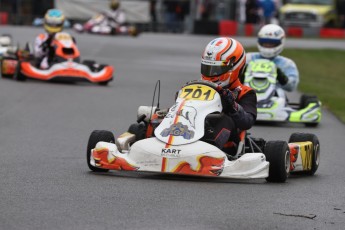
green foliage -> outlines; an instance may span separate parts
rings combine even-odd
[[[345,122],[345,51],[341,50],[325,49],[312,50],[310,49],[289,49],[285,48],[282,55],[290,58],[296,62],[300,73],[300,82],[298,90],[302,92],[316,95],[321,101],[324,107],[325,107],[332,111],[341,121]],[[248,52],[257,51],[257,48],[251,48],[246,50]]]

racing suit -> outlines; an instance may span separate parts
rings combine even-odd
[[[34,55],[36,59],[37,61],[38,59],[38,67],[43,69],[47,69],[49,67],[48,60],[48,53],[49,51],[47,46],[49,45],[49,40],[47,39],[51,39],[54,35],[55,34],[41,33],[36,38],[34,44]]]
[[[225,149],[229,147],[230,149],[235,146],[229,146],[239,141],[239,132],[243,130],[247,130],[251,128],[254,124],[256,120],[257,112],[257,99],[255,91],[251,88],[247,86],[237,83],[235,88],[229,90],[231,92],[235,92],[233,105],[226,104],[228,102],[222,98],[223,110],[223,114],[221,119],[211,120],[208,121],[209,124],[205,131],[205,136],[202,138],[206,141],[212,141],[218,147],[222,149],[227,152]]]
[[[299,73],[296,65],[295,62],[288,58],[279,55],[269,60],[275,63],[277,67],[287,78],[287,80],[279,81],[279,77],[278,75],[278,79],[279,83],[278,84],[279,87],[287,91],[291,92],[297,89],[297,88],[299,81]],[[254,52],[252,53],[247,53],[247,58],[246,56],[247,63],[247,65],[250,61],[258,59],[268,59],[261,56],[259,52]]]

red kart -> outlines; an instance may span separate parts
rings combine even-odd
[[[30,54],[30,49],[27,48],[23,50],[18,50],[12,53],[7,53],[1,61],[1,71],[2,77],[12,77],[19,81],[23,81],[29,78],[48,81],[86,81],[103,85],[107,85],[113,78],[114,68],[111,66],[98,64],[94,61],[86,60],[80,63],[80,53],[72,36],[65,32],[60,32],[56,34],[48,45],[48,60],[49,66],[46,70],[39,67],[39,61]]]

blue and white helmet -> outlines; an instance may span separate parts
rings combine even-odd
[[[261,55],[262,56],[266,58],[273,58],[280,54],[283,50],[285,42],[285,33],[283,29],[279,26],[275,24],[270,24],[263,26],[258,33],[258,39],[257,46]]]

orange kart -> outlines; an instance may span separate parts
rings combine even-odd
[[[64,32],[60,32],[55,35],[48,46],[48,58],[49,68],[45,69],[39,68],[39,61],[31,56],[29,50],[18,50],[12,54],[5,55],[1,63],[1,71],[2,77],[12,77],[20,82],[30,78],[49,81],[86,81],[103,85],[107,85],[113,78],[114,67],[107,65],[102,65],[98,64],[94,61],[86,60],[80,63],[80,53],[71,35]]]

